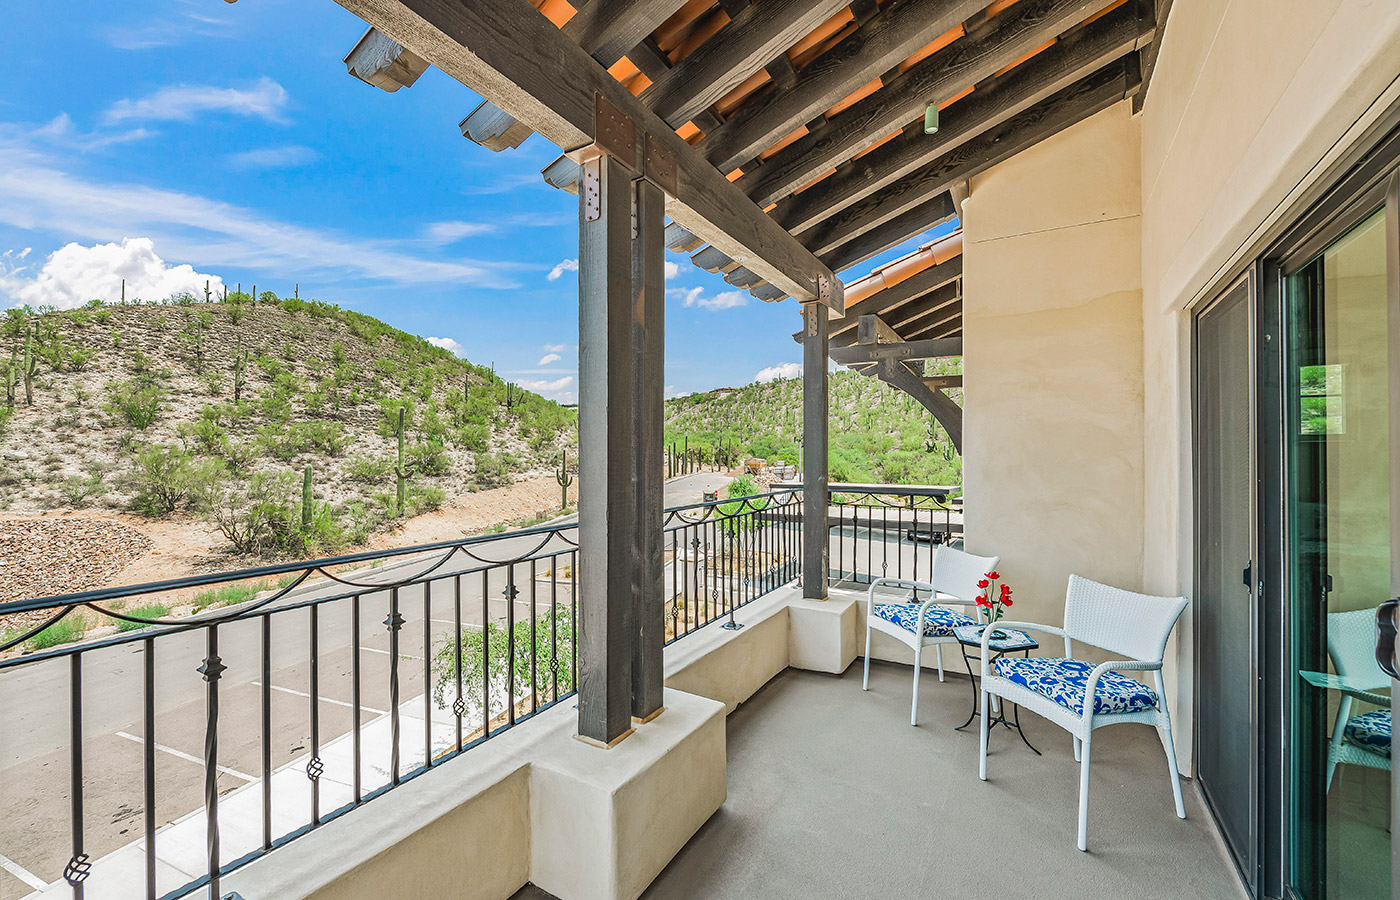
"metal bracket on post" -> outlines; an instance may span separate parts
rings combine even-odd
[[[645,140],[644,165],[644,177],[662,190],[670,198],[676,198],[678,194],[678,169],[675,155],[651,134],[647,134]]]
[[[585,220],[589,222],[597,221],[601,215],[601,157],[594,157],[581,164],[582,180],[581,186],[584,205]]]

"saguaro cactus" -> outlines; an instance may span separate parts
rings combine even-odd
[[[304,469],[302,487],[302,496],[301,519],[303,529],[309,529],[312,523],[313,503],[312,467],[309,463]]]
[[[568,489],[573,483],[573,476],[568,473],[567,468],[567,449],[562,453],[560,463],[555,475],[557,483],[561,486],[561,510],[566,509],[568,505]]]
[[[18,370],[17,351],[12,347],[12,353],[6,369],[5,390],[7,406],[13,407],[15,403],[15,390],[18,380]]]
[[[405,466],[405,408],[400,405],[397,418],[397,459],[395,468],[396,484],[396,497],[397,513],[399,517],[403,517],[405,509],[407,472]]]
[[[242,348],[240,335],[237,339],[233,362],[234,386],[233,398],[235,405],[239,403],[244,382],[244,374],[246,366],[246,351]]]
[[[33,381],[37,371],[38,362],[33,349],[33,325],[27,327],[25,352],[22,373],[25,392],[26,405],[33,406]]]

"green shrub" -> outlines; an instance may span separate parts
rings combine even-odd
[[[149,604],[124,611],[129,615],[140,618],[153,619],[159,619],[168,617],[170,613],[170,607],[162,604]],[[113,619],[120,633],[138,630],[149,626],[142,623],[129,621],[122,619]]]
[[[459,674],[464,688],[465,718],[473,722],[483,722],[507,710],[507,704],[536,692],[541,702],[546,702],[573,690],[574,682],[571,662],[575,652],[575,634],[572,610],[565,604],[540,611],[534,620],[527,618],[516,622],[512,633],[502,623],[493,619],[482,629],[462,629],[459,642],[449,638],[434,653],[431,663],[434,684],[433,697],[440,709],[448,709],[455,701]],[[489,684],[490,710],[483,710],[482,691],[468,688],[484,684]],[[513,666],[509,653],[514,648]]]
[[[104,408],[109,415],[132,428],[142,430],[149,428],[159,416],[163,401],[163,391],[157,383],[147,379],[138,378],[116,383],[108,382],[107,389],[109,398]]]
[[[375,485],[384,483],[393,471],[394,461],[386,456],[378,458],[365,456],[357,456],[349,461],[347,468],[348,475],[353,480],[368,484]]]
[[[446,498],[446,494],[443,489],[432,486],[413,483],[406,486],[406,497],[405,502],[407,515],[414,516],[441,508]]]
[[[38,651],[81,640],[86,634],[86,624],[76,612],[70,614],[42,630],[30,638],[26,643],[31,650]]]
[[[222,585],[197,593],[192,600],[193,611],[197,613],[210,607],[234,605],[248,601],[254,598],[261,589],[260,584],[236,583]]]
[[[217,460],[201,459],[175,445],[156,445],[138,449],[133,460],[133,470],[129,476],[134,488],[133,508],[148,515],[167,515],[181,508],[200,508],[205,506],[223,477],[223,467]]]
[[[101,469],[95,467],[89,470],[88,476],[71,476],[65,479],[61,488],[61,492],[72,508],[80,508],[87,505],[89,500],[102,496],[107,490]]]
[[[314,501],[308,517],[303,520],[301,498],[301,479],[290,473],[255,473],[244,487],[226,490],[215,512],[215,520],[220,530],[238,552],[247,555],[295,555],[303,557],[322,555],[344,546],[346,535],[329,504]]]
[[[448,473],[452,467],[441,441],[430,440],[425,442],[407,447],[405,451],[405,463],[414,471],[427,476],[439,476]]]

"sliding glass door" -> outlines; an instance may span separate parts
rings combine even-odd
[[[1380,900],[1392,897],[1393,818],[1391,763],[1391,678],[1376,661],[1376,610],[1397,592],[1396,528],[1392,521],[1393,472],[1397,360],[1393,351],[1396,323],[1396,229],[1381,190],[1348,211],[1324,247],[1285,266],[1283,283],[1286,348],[1283,377],[1287,580],[1285,677],[1289,811],[1286,885],[1299,900]]]

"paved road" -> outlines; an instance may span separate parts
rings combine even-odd
[[[157,824],[164,824],[203,806],[203,757],[207,687],[196,671],[206,653],[206,629],[84,652],[82,664],[85,850],[96,859],[140,837],[143,832],[143,720],[141,683],[148,647],[154,647],[157,765]],[[27,896],[34,886],[26,878],[49,882],[59,879],[69,854],[70,663],[56,658],[0,672],[0,810],[0,900]],[[461,574],[481,563],[458,556],[436,571],[430,586],[410,585],[397,590],[398,608],[405,621],[399,636],[400,703],[418,700],[430,714],[425,662],[452,638],[459,595],[464,628],[506,619],[509,610],[519,622],[571,601],[565,584],[552,589],[548,560],[513,566],[519,597],[506,604],[507,566],[482,573]],[[364,720],[389,709],[390,636],[383,623],[394,600],[390,591],[368,587],[361,590],[358,622],[361,653],[352,652],[355,621],[350,600],[321,605],[317,614],[317,714],[322,745],[351,730],[353,672],[358,660]],[[287,605],[355,590],[323,583],[293,592],[270,611],[271,763],[274,768],[310,753],[311,612]],[[219,626],[219,654],[227,668],[220,682],[220,791],[230,791],[262,776],[262,632],[259,618]],[[929,547],[905,541],[896,519],[867,518],[832,532],[832,569],[851,570],[853,543],[862,548],[853,567],[865,572],[928,576]],[[556,537],[541,549],[541,538],[505,536],[481,549],[481,557],[500,562],[538,550],[567,565],[570,545]],[[691,502],[726,478],[697,474],[667,484],[668,507]],[[362,582],[402,579],[429,564],[418,561],[350,576]],[[480,726],[478,701],[465,728]]]

